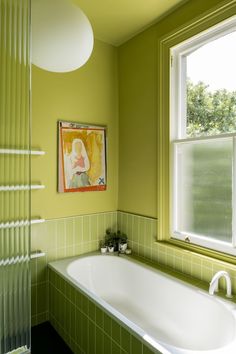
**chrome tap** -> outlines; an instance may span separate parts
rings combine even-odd
[[[226,297],[231,298],[232,296],[231,284],[231,280],[229,274],[225,271],[218,271],[213,277],[210,283],[209,290],[209,294],[212,295],[213,295],[215,291],[218,291],[219,283],[219,279],[222,277],[224,277],[226,281],[226,289],[227,289],[226,293]]]

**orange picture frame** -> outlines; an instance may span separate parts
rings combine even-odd
[[[102,126],[88,125],[72,122],[58,121],[58,190],[60,193],[93,191],[105,191],[107,186],[106,181],[106,127]]]

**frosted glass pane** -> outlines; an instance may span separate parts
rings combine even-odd
[[[177,145],[177,182],[175,186],[177,199],[178,203],[176,208],[177,218],[177,231],[195,234],[217,239],[222,241],[231,242],[232,234],[232,173],[233,143],[231,139],[224,140],[216,141],[211,140],[191,143],[182,143]]]

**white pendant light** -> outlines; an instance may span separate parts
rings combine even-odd
[[[41,68],[53,72],[69,72],[77,69],[86,63],[92,53],[93,45],[93,33],[91,25],[85,14],[81,11],[79,7],[72,3],[71,0],[32,0],[32,63]]]

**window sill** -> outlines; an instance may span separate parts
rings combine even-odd
[[[170,239],[168,240],[158,240],[155,242],[162,244],[166,245],[166,246],[180,250],[184,252],[190,252],[195,255],[201,255],[207,257],[211,259],[218,260],[232,265],[236,265],[236,258],[235,256],[224,253],[219,252],[211,249],[209,249],[179,240]]]

